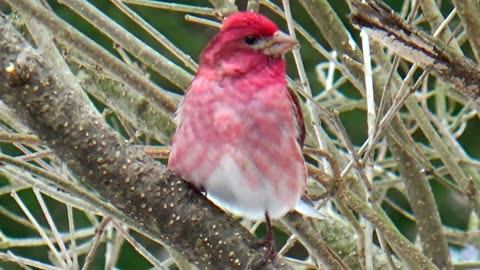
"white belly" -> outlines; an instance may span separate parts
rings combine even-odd
[[[242,173],[242,171],[231,156],[225,156],[221,159],[220,163],[208,178],[204,187],[207,192],[207,197],[216,204],[237,215],[245,216],[252,219],[263,219],[266,211],[268,211],[271,218],[279,218],[295,207],[296,203],[301,195],[300,192],[293,190],[282,190],[279,195],[274,189],[269,181],[260,181],[259,185],[255,188],[246,183],[247,176]],[[295,179],[278,179],[278,183],[285,181],[292,181]],[[286,196],[293,197],[288,200],[282,199]],[[257,170],[253,166],[251,170]],[[291,193],[288,195],[284,192]]]

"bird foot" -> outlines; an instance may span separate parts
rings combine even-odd
[[[267,233],[264,239],[255,243],[254,242],[254,247],[264,247],[267,249],[262,260],[262,264],[266,264],[266,263],[274,261],[277,256],[277,252],[275,244],[275,240],[273,234],[273,230],[268,213],[269,212],[265,212],[265,220],[267,229]]]
[[[265,264],[271,262],[275,260],[277,256],[277,252],[274,239],[270,237],[267,235],[264,239],[257,242],[253,244],[253,247],[256,248],[262,247],[266,248],[266,251],[262,260],[262,264]]]
[[[184,196],[184,200],[185,199],[189,202],[191,201],[194,196],[194,193],[197,193],[206,196],[206,192],[203,186],[198,187],[193,184],[189,182],[186,182],[189,187],[187,191]]]

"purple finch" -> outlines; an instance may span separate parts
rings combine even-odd
[[[295,207],[304,191],[306,180],[306,170],[302,149],[305,133],[303,119],[297,98],[287,86],[285,61],[282,55],[297,45],[297,41],[281,31],[275,24],[265,17],[251,12],[241,12],[229,16],[224,22],[220,31],[201,53],[198,72],[188,88],[177,115],[178,125],[172,144],[168,167],[177,172],[199,189],[205,190],[209,199],[231,212],[254,219],[266,217],[268,227],[270,222],[269,217],[279,218]]]

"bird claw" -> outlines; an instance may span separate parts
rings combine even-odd
[[[267,234],[263,240],[258,241],[252,245],[255,248],[262,247],[266,248],[266,251],[262,260],[262,265],[271,262],[275,260],[277,256],[277,252],[275,244],[275,240],[273,236],[273,230],[268,213],[267,211],[265,214],[265,219],[267,230]]]
[[[273,238],[272,238],[267,235],[264,239],[257,242],[253,244],[253,247],[256,248],[262,247],[266,248],[266,250],[262,259],[262,265],[266,264],[275,260],[277,256],[277,252]]]
[[[277,249],[275,246],[275,242],[272,238],[267,235],[265,238],[254,243],[253,242],[252,248],[258,248],[262,247],[266,249],[265,253],[260,264],[262,266],[272,262],[277,258]]]
[[[194,194],[193,196],[194,193],[198,193],[203,195],[206,196],[206,191],[203,186],[198,187],[193,184],[189,182],[186,182],[189,187],[189,188],[185,194],[184,198],[188,201],[189,201],[193,198]]]

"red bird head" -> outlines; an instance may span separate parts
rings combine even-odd
[[[297,41],[279,30],[277,26],[267,18],[259,14],[251,12],[239,12],[230,16],[224,21],[223,26],[220,31],[212,40],[200,56],[200,67],[216,68],[222,71],[222,76],[238,76],[250,71],[254,71],[257,66],[264,66],[264,63],[277,74],[285,72],[285,65],[282,55],[297,45]],[[243,59],[239,63],[238,59]]]

